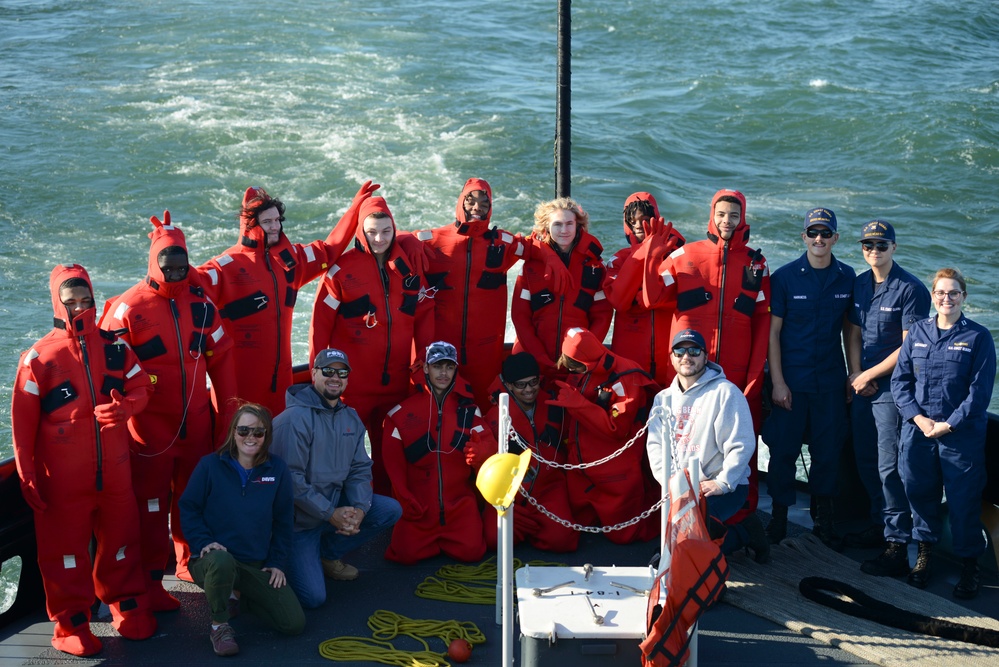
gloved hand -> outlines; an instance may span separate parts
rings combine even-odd
[[[126,401],[121,393],[116,389],[111,389],[111,396],[112,402],[99,405],[94,408],[94,414],[99,424],[103,426],[116,426],[127,421],[133,415],[133,407],[131,401]]]
[[[403,496],[399,498],[399,500],[403,510],[402,518],[411,521],[419,520],[426,512],[426,508],[422,507],[414,498]]]
[[[489,451],[487,444],[482,442],[479,432],[471,431],[469,440],[464,447],[466,463],[471,467],[476,470],[483,464],[486,459],[493,454],[498,453],[495,451]]]
[[[573,278],[569,270],[549,244],[532,235],[530,239],[535,251],[542,257],[545,265],[545,279],[552,281],[553,291],[557,294],[562,294],[574,287]]]
[[[436,250],[428,243],[420,241],[414,234],[407,232],[397,232],[396,236],[396,240],[400,247],[413,265],[413,269],[418,273],[425,274],[430,270],[431,264],[438,256]]]
[[[169,211],[165,210],[163,214],[163,218],[162,222],[156,215],[150,217],[150,221],[154,227],[171,226],[171,216]]]
[[[650,217],[648,221],[641,223],[646,237],[658,235],[662,233],[665,227],[664,218],[660,217]],[[669,223],[671,230],[672,228],[672,223]]]
[[[32,477],[21,481],[21,488],[23,497],[29,506],[35,511],[42,512],[46,510],[47,505],[42,499],[38,490],[36,480]]]
[[[369,197],[371,197],[374,192],[380,188],[380,184],[374,184],[371,180],[367,180],[362,184],[352,200],[352,206],[358,205]]]
[[[585,407],[590,403],[576,388],[563,381],[556,381],[556,385],[560,388],[556,400],[548,402],[548,405],[560,406],[566,409],[572,409]]]

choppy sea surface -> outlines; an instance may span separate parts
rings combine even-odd
[[[240,195],[248,185],[262,186],[288,204],[286,231],[294,242],[325,236],[363,179],[375,179],[404,229],[448,224],[464,179],[474,175],[489,179],[495,192],[494,221],[504,228],[527,233],[535,204],[554,195],[555,1],[405,0],[273,3],[253,1],[0,0],[0,412],[0,457],[11,456],[10,395],[18,356],[52,326],[47,276],[56,262],[81,262],[94,278],[99,304],[144,277],[150,216],[168,209],[188,235],[192,260],[201,263],[235,242]],[[864,267],[856,238],[862,223],[878,216],[892,221],[899,232],[897,262],[926,281],[939,266],[959,266],[970,279],[967,315],[999,332],[999,68],[999,6],[991,0],[696,0],[575,1],[573,8],[573,124],[572,193],[587,210],[608,255],[624,244],[619,213],[629,192],[648,189],[688,239],[703,238],[711,193],[724,186],[745,192],[753,238],[774,269],[801,254],[801,215],[814,205],[834,208],[843,234],[836,255],[859,269]],[[295,319],[295,360],[305,362],[312,287],[302,293]]]

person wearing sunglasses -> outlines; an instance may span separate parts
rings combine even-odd
[[[498,381],[511,398],[509,410],[512,427],[518,440],[509,443],[509,451],[518,455],[526,447],[537,453],[543,460],[567,463],[567,448],[565,440],[568,434],[565,409],[547,404],[556,397],[555,392],[542,387],[540,366],[528,352],[512,354],[504,360]],[[523,497],[517,496],[514,517],[514,543],[529,541],[535,548],[555,552],[574,552],[578,545],[579,533],[549,519]],[[533,498],[556,515],[572,522],[565,471],[532,459],[531,467],[524,480],[524,487]],[[487,548],[494,551],[497,544],[496,509],[488,503],[482,512]],[[499,406],[495,405],[485,419],[495,437],[499,438]],[[472,451],[466,459],[476,470],[488,456],[497,452],[495,448],[489,452]]]
[[[667,488],[672,475],[688,467],[691,457],[699,460],[700,473],[699,494],[706,497],[709,516],[715,520],[708,522],[712,537],[725,536],[720,550],[727,555],[745,546],[757,562],[764,563],[770,559],[770,545],[763,526],[756,512],[745,513],[745,519],[725,526],[748,501],[750,466],[756,442],[749,406],[741,390],[727,379],[721,366],[709,360],[704,337],[695,329],[683,329],[671,341],[672,362],[676,374],[670,386],[656,395],[649,418],[646,449],[653,476],[663,488]]]
[[[988,547],[980,517],[983,492],[987,481],[985,456],[987,415],[996,373],[996,351],[991,331],[963,315],[967,286],[963,274],[954,268],[943,268],[934,275],[931,293],[937,316],[915,322],[903,342],[891,381],[892,393],[903,420],[901,477],[913,514],[913,538],[918,544],[917,562],[908,575],[909,584],[924,589],[931,576],[930,553],[942,534],[941,495],[945,490],[954,554],[962,559],[962,571],[952,595],[966,600],[977,596],[980,586],[979,559]]]
[[[892,392],[890,380],[902,345],[911,326],[928,316],[931,296],[923,283],[895,262],[896,234],[894,227],[886,220],[874,219],[863,226],[859,241],[864,259],[870,269],[859,274],[854,284],[853,306],[848,313],[850,343],[847,347],[849,379],[854,394],[850,410],[854,452],[857,471],[869,497],[872,526],[854,535],[846,535],[846,543],[858,546],[883,546],[885,550],[875,558],[864,561],[860,567],[866,573],[878,576],[906,576],[909,572],[907,545],[911,538],[912,520],[910,508],[900,475],[898,456],[901,420]]]
[[[838,495],[839,460],[846,434],[847,408],[847,376],[843,347],[847,325],[846,313],[851,306],[855,271],[848,265],[834,257],[833,249],[839,238],[835,212],[827,208],[815,208],[806,213],[801,237],[806,249],[800,257],[776,270],[771,277],[771,322],[768,355],[772,408],[763,428],[762,436],[770,451],[767,486],[772,502],[772,519],[766,531],[773,545],[786,538],[788,509],[795,504],[796,461],[806,440],[811,462],[808,475],[811,495],[816,501],[813,531],[828,547],[841,548],[841,541],[834,529],[834,497]]]
[[[384,427],[383,455],[386,469],[396,496],[404,509],[403,516],[395,526],[385,556],[389,560],[408,565],[442,554],[463,562],[475,562],[482,558],[486,550],[478,493],[467,457],[472,450],[480,452],[483,459],[499,450],[476,404],[472,385],[459,374],[458,351],[454,345],[445,341],[434,341],[424,352],[423,377],[417,392],[389,410]]]
[[[142,534],[142,556],[147,575],[151,606],[154,611],[177,610],[181,602],[163,588],[163,576],[173,551],[176,561],[175,576],[185,581],[192,581],[187,565],[191,554],[180,525],[178,501],[199,459],[215,450],[224,437],[224,425],[231,421],[237,389],[232,338],[225,329],[215,305],[199,286],[194,271],[190,271],[185,232],[172,223],[169,211],[164,211],[162,220],[154,216],[146,278],[106,303],[99,326],[116,333],[134,349],[144,369],[153,379],[154,394],[146,408],[131,420],[130,427],[137,446],[132,451],[132,472]]]
[[[314,608],[323,604],[327,597],[325,578],[337,580],[354,580],[360,575],[358,568],[345,562],[343,557],[393,526],[402,514],[399,503],[391,497],[372,493],[372,463],[365,446],[365,428],[358,414],[340,399],[348,387],[351,369],[347,355],[342,350],[330,348],[317,353],[312,364],[311,383],[296,384],[288,389],[285,410],[274,419],[273,451],[287,463],[291,474],[295,503],[295,519],[288,579],[303,607]]]
[[[240,652],[229,620],[242,610],[258,615],[272,628],[286,635],[300,635],[305,625],[304,612],[287,578],[292,550],[293,510],[292,480],[286,462],[270,452],[273,436],[272,419],[266,406],[249,403],[239,407],[230,423],[226,439],[218,452],[205,456],[196,467],[180,500],[181,522],[193,553],[189,567],[195,583],[205,591],[211,615],[210,639],[216,655],[229,656]]]

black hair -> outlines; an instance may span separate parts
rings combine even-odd
[[[84,279],[80,277],[72,277],[62,282],[59,286],[59,291],[69,288],[86,287],[88,290],[92,288],[89,283]]]
[[[651,203],[647,200],[637,199],[628,204],[624,209],[624,220],[625,224],[629,224],[636,216],[636,214],[643,214],[651,217],[655,215],[655,210]]]

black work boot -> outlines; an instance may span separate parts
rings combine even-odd
[[[746,517],[739,525],[744,536],[745,546],[757,563],[767,563],[770,559],[770,544],[766,532],[758,515],[754,512]]]
[[[953,592],[954,597],[962,599],[971,599],[977,596],[980,586],[980,569],[977,557],[967,557],[962,559],[962,569],[959,581],[955,586]]]
[[[788,507],[775,503],[772,505],[772,518],[766,529],[767,538],[771,544],[778,544],[786,537],[787,531],[787,525]]]
[[[860,567],[863,572],[876,576],[903,576],[908,574],[909,568],[906,543],[897,542],[889,542],[885,551],[875,558],[864,561]]]
[[[820,496],[816,498],[816,509],[812,533],[820,539],[825,546],[837,552],[842,550],[843,546],[843,538],[837,534],[834,527],[834,502],[832,496]]]
[[[907,580],[910,585],[922,589],[926,587],[930,579],[932,573],[931,566],[931,555],[933,544],[928,542],[918,542],[918,551],[916,563],[912,570],[909,572]]]

